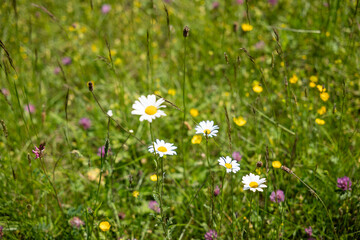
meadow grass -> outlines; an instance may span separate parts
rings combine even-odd
[[[360,239],[360,201],[359,187],[360,142],[359,127],[360,95],[360,24],[358,0],[293,1],[285,0],[256,1],[252,0],[187,1],[177,0],[89,0],[83,1],[14,0],[0,2],[1,29],[0,110],[1,129],[0,142],[0,238],[9,239],[308,239]],[[160,108],[166,114],[149,122],[132,113],[138,97],[152,95],[167,108]],[[176,155],[162,155],[156,138],[174,145]],[[219,127],[218,131],[197,131],[200,123],[209,120]],[[245,180],[250,173],[266,179],[264,188],[258,180]],[[218,160],[227,155],[235,161],[220,166]],[[235,169],[236,163],[240,164],[240,170]],[[254,191],[260,186],[263,191]]]

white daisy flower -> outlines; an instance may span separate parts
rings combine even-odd
[[[264,187],[265,189],[267,186],[263,184],[264,182],[265,184],[266,180],[265,178],[261,178],[260,180],[260,176],[250,173],[249,175],[243,176],[242,181],[243,184],[244,182],[244,190],[249,190],[249,189],[254,192],[257,190],[258,191],[262,192]]]
[[[112,110],[108,110],[107,114],[110,118],[111,116],[112,118],[113,114]]]
[[[157,139],[152,145],[148,147],[149,152],[153,153],[154,151],[154,147],[155,145],[156,154],[157,154],[161,157],[163,157],[165,155],[175,155],[177,154],[174,150],[178,148],[171,143],[167,143],[163,140],[161,140]]]
[[[212,137],[217,136],[218,130],[219,128],[216,124],[215,126],[213,121],[202,121],[195,127],[196,133],[197,134],[203,134],[205,136]]]
[[[162,116],[166,116],[166,114],[161,110],[158,109],[163,108],[167,107],[161,104],[166,100],[162,99],[162,98],[156,101],[156,96],[154,95],[148,95],[147,97],[143,96],[142,96],[137,100],[135,102],[132,106],[133,110],[134,109],[131,113],[135,115],[141,115],[140,120],[141,121],[146,120],[150,122],[156,118],[158,118]]]
[[[220,157],[219,161],[218,159],[219,165],[226,167],[225,168],[227,173],[233,172],[235,173],[240,170],[240,164],[237,163],[237,161],[232,159],[231,157],[227,156],[225,157]]]

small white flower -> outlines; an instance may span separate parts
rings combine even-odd
[[[233,172],[235,173],[240,170],[240,164],[237,163],[237,161],[232,159],[231,157],[227,156],[225,157],[220,157],[219,161],[218,159],[219,165],[226,167],[225,168],[227,173]]]
[[[134,109],[131,113],[134,115],[141,115],[140,120],[141,121],[146,120],[150,122],[156,118],[158,118],[162,116],[166,116],[166,114],[161,110],[158,109],[163,108],[167,107],[161,104],[166,100],[162,99],[162,98],[156,101],[156,96],[154,95],[148,95],[147,97],[143,96],[142,96],[137,100],[135,102],[132,106],[133,110]]]
[[[213,121],[210,121],[206,120],[208,121],[203,121],[198,124],[195,128],[196,132],[196,134],[202,134],[209,137],[217,136],[218,130],[219,128],[216,124],[215,126]]]
[[[112,110],[108,110],[107,114],[110,118],[111,116],[112,118],[113,114]]]
[[[131,129],[128,131],[131,133],[135,132]]]
[[[250,173],[249,175],[243,176],[242,181],[243,184],[244,182],[244,190],[249,190],[249,189],[254,192],[257,190],[262,192],[264,190],[262,189],[268,187],[262,183],[265,183],[267,179],[263,178],[260,179],[260,176]]]
[[[148,147],[149,152],[153,153],[154,151],[154,147],[155,145],[156,153],[161,157],[163,157],[165,155],[175,155],[177,154],[174,150],[178,148],[171,143],[167,143],[163,140],[161,140],[157,139],[154,143],[154,144]]]

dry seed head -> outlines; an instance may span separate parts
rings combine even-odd
[[[185,26],[183,30],[183,35],[185,38],[189,36],[189,34],[190,28],[187,26]]]
[[[282,170],[290,174],[294,173],[292,171],[292,170],[287,167],[283,165],[281,167]]]
[[[262,167],[263,165],[262,161],[258,161],[256,165],[258,168]]]

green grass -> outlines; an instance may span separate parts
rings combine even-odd
[[[308,239],[305,228],[312,227],[314,239],[360,239],[359,190],[360,137],[359,133],[360,87],[359,49],[360,45],[358,0],[298,1],[279,0],[273,7],[266,1],[244,1],[243,5],[234,0],[219,0],[219,7],[214,9],[211,1],[110,0],[106,2],[98,0],[77,1],[13,0],[0,3],[1,39],[0,102],[2,126],[0,146],[0,223],[5,239],[184,239],[202,239],[210,229],[216,230],[220,239]],[[166,99],[165,116],[154,120],[151,125],[131,113],[133,104],[140,96],[154,93]],[[191,144],[197,123],[212,119],[219,127],[218,136],[207,140],[203,135],[201,144]],[[177,146],[177,155],[160,158],[147,151],[154,139],[162,139]],[[250,173],[259,174],[266,179],[267,188],[262,192],[243,191],[242,177]],[[224,174],[225,169],[216,161],[222,156],[231,156],[234,151],[241,152],[240,172]],[[285,191],[285,201],[279,204],[271,202],[269,196],[276,188]],[[344,191],[337,187],[337,178],[347,175],[352,181],[351,190]],[[44,142],[46,146],[41,159],[35,159],[32,149]],[[160,213],[150,209],[148,205],[153,199],[162,204]],[[295,174],[272,167],[272,161],[279,161]],[[79,229],[70,224],[72,217],[79,217],[85,224]],[[91,119],[91,127],[86,130],[78,123],[81,118]],[[112,225],[108,232],[100,231],[99,223],[106,220]],[[111,5],[110,13],[103,14],[100,7],[106,3]],[[247,121],[240,127],[232,120],[241,116]],[[103,158],[97,155],[98,148],[105,145],[106,154]],[[324,101],[319,90],[322,85],[330,98]],[[35,106],[33,114],[23,110],[29,103]],[[62,63],[63,57],[70,57],[73,61],[68,66]],[[254,28],[247,32],[241,30],[245,22]],[[182,31],[186,25],[190,28],[189,36],[185,38]],[[316,86],[311,86],[310,76],[317,76]],[[221,187],[220,195],[213,196],[215,186]],[[262,87],[262,93],[253,92],[255,84]],[[86,86],[89,81],[95,82],[93,92]],[[198,109],[199,116],[190,115],[190,109]],[[158,182],[149,180],[152,174],[158,174]],[[105,114],[110,108],[114,114],[111,119]],[[327,109],[323,115],[317,111],[322,107]],[[316,124],[316,119],[325,120],[323,125]],[[262,161],[263,167],[257,167],[257,161]],[[134,191],[140,192],[138,197],[133,196]],[[299,79],[294,84],[293,74]]]

